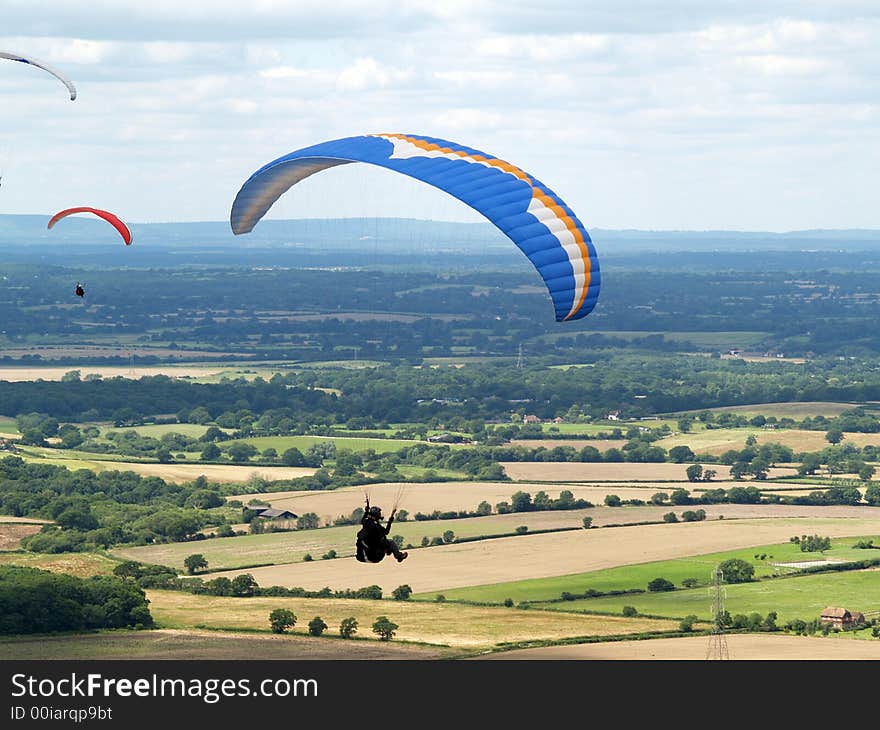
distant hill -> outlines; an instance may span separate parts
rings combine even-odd
[[[400,218],[263,220],[251,234],[235,237],[227,222],[129,223],[135,240],[130,250],[110,263],[107,246],[120,242],[114,230],[101,221],[86,217],[68,218],[50,232],[45,228],[50,215],[0,215],[0,248],[6,261],[54,261],[62,265],[158,266],[200,264],[325,266],[334,263],[334,253],[347,252],[345,265],[363,265],[371,260],[402,264],[415,258],[450,260],[450,256],[482,258],[487,265],[520,264],[522,256],[499,230],[489,223],[440,222]],[[782,233],[726,231],[658,231],[590,229],[602,260],[644,251],[659,253],[683,252],[802,251],[862,251],[876,249],[880,243],[880,230],[807,230]]]

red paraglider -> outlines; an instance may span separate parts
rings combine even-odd
[[[126,224],[113,214],[104,210],[88,207],[75,207],[60,211],[53,216],[48,223],[47,228],[50,229],[60,220],[70,215],[78,213],[91,213],[101,218],[111,224],[119,233],[123,239],[126,245],[130,245],[132,241],[132,235]]]

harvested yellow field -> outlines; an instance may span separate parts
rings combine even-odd
[[[151,613],[162,627],[179,628],[269,629],[268,615],[275,608],[290,608],[298,618],[291,634],[306,634],[309,620],[318,615],[328,624],[328,633],[338,634],[339,625],[343,618],[355,617],[359,623],[358,636],[376,638],[370,627],[379,615],[385,615],[399,626],[395,639],[465,648],[489,648],[501,642],[588,636],[603,636],[649,631],[675,630],[677,622],[669,620],[596,616],[556,612],[526,611],[513,608],[480,607],[449,603],[430,603],[409,601],[291,598],[239,598],[198,596],[174,591],[147,591]]]
[[[52,381],[60,381],[65,374],[73,370],[79,370],[82,377],[91,374],[98,374],[105,378],[120,377],[135,379],[147,376],[164,375],[171,377],[204,377],[223,372],[228,366],[207,367],[203,366],[140,366],[133,368],[122,366],[87,366],[46,367],[0,367],[0,381],[16,382],[41,380]],[[111,354],[128,357],[127,350],[125,353],[117,352]]]
[[[109,574],[118,563],[102,555],[94,553],[80,553],[48,554],[24,552],[6,552],[0,554],[0,565],[17,565],[82,577]]]
[[[506,474],[513,480],[548,481],[633,481],[637,482],[650,481],[688,481],[686,473],[689,464],[657,463],[625,463],[535,462],[501,462]],[[730,480],[730,469],[727,465],[705,465],[716,471],[718,480]],[[768,472],[771,477],[796,475],[797,471],[792,468],[773,468]]]
[[[418,512],[474,510],[484,500],[493,507],[501,501],[509,501],[516,491],[525,491],[533,495],[542,490],[555,500],[563,489],[571,491],[575,498],[585,499],[597,505],[602,504],[606,495],[613,492],[623,499],[642,499],[647,501],[655,491],[668,491],[680,485],[663,485],[629,486],[625,484],[597,485],[562,485],[527,483],[493,482],[438,482],[405,484],[387,483],[345,488],[329,491],[293,491],[239,494],[227,499],[240,500],[246,505],[252,499],[258,499],[271,504],[274,508],[290,510],[297,514],[313,512],[326,520],[349,514],[356,508],[364,506],[364,491],[368,490],[372,504],[379,505],[387,515],[400,494],[399,507],[408,511],[411,517]]]
[[[481,656],[480,659],[506,660],[706,660],[708,639],[704,636],[636,641],[627,641],[547,647],[510,651]],[[736,634],[726,636],[730,660],[880,660],[880,641],[852,640],[835,637],[806,637],[790,635]]]
[[[31,535],[38,533],[42,528],[42,524],[24,523],[0,523],[0,551],[7,551],[19,549],[21,540]]]
[[[648,525],[527,535],[413,550],[403,564],[389,558],[378,564],[361,564],[351,558],[298,563],[213,574],[231,576],[250,572],[261,586],[278,585],[318,590],[326,586],[336,589],[357,588],[377,583],[387,593],[403,583],[410,585],[416,594],[447,589],[585,572],[626,565],[732,550],[750,546],[787,542],[792,534],[818,534],[836,537],[876,534],[880,531],[880,510],[864,507],[865,518],[842,519],[824,518],[798,518],[719,520],[691,523]]]
[[[130,471],[145,476],[155,476],[169,482],[190,482],[203,474],[210,482],[247,482],[254,476],[272,480],[283,480],[312,475],[317,470],[313,468],[207,464],[189,464],[175,463],[169,464],[126,462],[97,460],[91,461],[58,458],[44,461],[60,466],[64,466],[71,470],[87,468],[96,471]]]
[[[338,641],[301,636],[192,630],[159,629],[147,631],[115,631],[76,635],[0,638],[0,655],[18,660],[40,659],[88,660],[111,659],[131,660],[137,659],[188,660],[196,659],[219,660],[242,660],[258,658],[262,660],[371,660],[375,659],[420,660],[451,658],[461,654],[462,650],[440,647],[376,641]]]
[[[690,433],[678,434],[658,440],[655,444],[667,450],[677,445],[688,445],[694,452],[720,455],[730,449],[744,449],[746,439],[751,435],[755,436],[758,444],[777,443],[790,448],[797,452],[809,452],[820,451],[829,445],[824,431],[808,431],[788,429],[765,430],[757,428],[737,428],[733,429],[713,429]],[[845,433],[843,444],[851,443],[860,447],[867,445],[880,446],[880,434]]]
[[[36,524],[40,525],[53,522],[49,520],[27,517],[19,517],[7,515],[0,515],[0,525],[16,523],[21,524]]]
[[[622,449],[628,442],[624,439],[598,439],[594,440],[582,439],[517,439],[509,441],[511,446],[520,446],[528,448],[537,448],[542,447],[548,449],[567,446],[579,450],[587,446],[591,446],[603,453],[611,448]]]
[[[763,415],[767,417],[772,416],[779,418],[787,417],[799,419],[821,415],[828,417],[835,417],[846,411],[860,406],[862,404],[837,402],[786,402],[782,403],[768,403],[738,406],[729,406],[680,412],[685,413],[697,414],[705,410],[716,413],[723,412],[730,412],[748,416]]]

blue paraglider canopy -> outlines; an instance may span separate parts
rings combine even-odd
[[[303,179],[332,167],[357,162],[372,164],[405,174],[438,188],[462,201],[483,215],[511,239],[530,260],[544,280],[554,304],[557,321],[580,319],[595,308],[600,288],[599,265],[595,249],[586,229],[563,200],[541,182],[512,164],[477,150],[438,138],[401,134],[378,134],[350,137],[321,143],[292,152],[261,167],[245,182],[233,202],[230,220],[235,235],[250,232],[281,195]]]

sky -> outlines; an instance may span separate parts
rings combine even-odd
[[[880,2],[870,1],[656,0],[515,0],[370,0],[185,0],[0,0],[0,49],[34,56],[63,70],[77,85],[79,97],[72,103],[59,81],[38,70],[0,59],[0,213],[50,213],[76,204],[112,209],[131,222],[227,220],[234,195],[252,172],[275,157],[317,142],[356,134],[402,132],[445,138],[505,159],[540,179],[564,199],[589,229],[738,230],[784,231],[817,228],[880,228],[877,182],[880,156]],[[317,174],[284,196],[266,217],[394,215],[474,221],[466,206],[424,186],[359,164]]]

